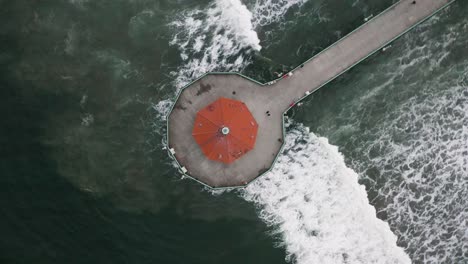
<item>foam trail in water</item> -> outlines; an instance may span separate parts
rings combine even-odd
[[[397,238],[391,231],[388,224],[377,218],[375,208],[369,204],[364,186],[358,184],[358,175],[352,170],[346,167],[343,158],[336,147],[329,144],[326,138],[319,138],[302,126],[289,131],[286,137],[285,151],[279,158],[272,171],[263,176],[248,186],[242,194],[245,199],[256,203],[261,208],[260,217],[281,236],[281,246],[285,247],[289,260],[300,263],[410,263],[409,258],[402,249],[396,245]]]
[[[179,50],[182,61],[182,66],[170,73],[174,78],[174,85],[177,91],[192,81],[196,78],[208,72],[217,71],[239,71],[250,62],[247,55],[254,50],[261,50],[260,41],[252,23],[252,14],[240,0],[216,0],[209,5],[204,9],[196,9],[182,12],[180,16],[169,25],[173,28],[176,33],[170,43],[172,46],[176,46]],[[161,101],[153,107],[159,117],[165,116],[168,112],[172,100],[168,99]]]
[[[458,48],[468,46],[468,19],[465,15],[468,6],[460,13],[450,11],[450,15],[442,13],[418,27],[418,32],[407,34],[402,41],[394,43],[394,55],[387,57],[384,63],[376,63],[372,68],[373,75],[348,84],[352,86],[363,84],[372,86],[359,96],[350,96],[330,123],[325,118],[317,122],[323,125],[317,129],[320,133],[336,139],[341,137],[339,127],[348,127],[352,132],[345,137],[353,168],[362,176],[362,180],[374,195],[373,199],[412,259],[416,263],[468,263],[468,174],[468,56]],[[363,66],[361,71],[368,73],[367,66]]]
[[[253,21],[252,21],[255,26],[263,26],[280,21],[284,16],[289,9],[294,6],[301,6],[309,0],[257,0],[253,5],[252,11],[253,13]]]
[[[216,70],[231,71],[238,71],[247,64],[245,55],[249,53],[249,51],[261,49],[259,38],[253,28],[252,19],[252,15],[245,5],[242,4],[240,0],[217,0],[212,3],[205,9],[196,9],[185,12],[175,21],[170,24],[177,33],[172,40],[170,44],[178,47],[184,65],[177,71],[172,73],[176,78],[176,87],[180,88],[204,73]]]
[[[312,135],[304,134],[303,130],[294,130],[288,136],[287,154],[280,157],[274,171],[263,177],[248,187],[243,195],[248,201],[253,201],[262,206],[261,216],[267,223],[277,226],[283,237],[283,242],[290,257],[296,259],[301,263],[317,262],[322,263],[351,263],[359,261],[375,260],[379,263],[391,262],[396,263],[405,263],[409,262],[403,251],[396,246],[396,238],[385,223],[376,219],[373,207],[368,204],[365,190],[357,184],[357,176],[350,170],[346,168],[337,150]],[[284,3],[280,1],[266,13],[263,9],[268,7],[267,1],[260,2],[254,8],[254,18],[239,0],[220,0],[210,4],[206,10],[192,10],[184,13],[182,17],[171,24],[179,33],[175,35],[171,43],[179,48],[185,64],[172,74],[177,78],[175,86],[179,89],[201,74],[218,69],[236,71],[248,64],[248,60],[244,57],[248,49],[261,49],[252,25],[263,25],[277,21],[295,2]],[[167,101],[162,101],[156,108],[160,112],[165,112],[169,105]],[[292,170],[287,171],[285,167],[289,161],[293,162],[291,166]],[[306,166],[319,173],[315,177]],[[226,12],[228,7],[238,12]],[[305,149],[298,152],[301,147]],[[300,139],[305,141],[295,142]]]
[[[299,6],[309,0],[267,0],[255,1],[251,13],[240,0],[216,0],[203,9],[195,9],[181,12],[181,15],[169,24],[175,34],[169,45],[176,46],[179,50],[183,65],[169,74],[174,77],[174,85],[177,91],[196,78],[208,72],[219,71],[226,71],[239,72],[250,63],[249,53],[253,50],[258,51],[262,48],[257,34],[254,29],[259,26],[263,26],[280,20],[289,9],[294,6]],[[167,115],[172,104],[172,99],[164,99],[153,106],[159,121]],[[88,0],[69,0],[78,2]]]

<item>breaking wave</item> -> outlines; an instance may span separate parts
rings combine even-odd
[[[292,7],[297,6],[301,6],[309,0],[258,0],[252,5],[253,19],[252,23],[256,26],[265,26],[282,20],[287,11]]]
[[[252,51],[259,51],[261,48],[259,39],[254,29],[252,22],[252,14],[240,0],[219,0],[212,2],[206,9],[198,9],[186,11],[175,21],[170,24],[176,33],[170,44],[176,46],[180,52],[180,56],[183,61],[183,66],[171,74],[176,77],[176,87],[181,88],[195,78],[200,76],[208,72],[217,70],[228,71],[239,71],[248,64],[248,54]]]
[[[262,26],[278,21],[291,7],[305,3],[308,0],[267,0],[257,1],[251,6],[252,12],[239,0],[217,0],[210,3],[207,7],[184,11],[173,21],[169,25],[175,33],[169,44],[179,49],[182,65],[169,74],[175,79],[173,84],[177,91],[195,79],[208,72],[219,71],[227,71],[238,72],[251,63],[250,54],[261,49],[260,41],[255,30],[257,26]],[[168,113],[173,99],[165,99],[152,106],[159,120],[163,119]]]
[[[274,233],[280,237],[280,245],[286,249],[288,260],[297,263],[410,263],[409,257],[405,254],[404,250],[396,245],[397,238],[391,231],[388,224],[378,219],[374,207],[369,204],[364,186],[358,184],[358,175],[345,165],[343,158],[336,147],[329,144],[327,139],[318,137],[311,133],[303,125],[289,130],[286,137],[285,150],[279,157],[272,171],[263,176],[248,186],[243,192],[243,196],[246,200],[254,202],[260,209],[260,216],[266,223],[274,228]]]
[[[358,164],[358,169],[364,173],[368,169],[378,170],[378,176],[370,185],[379,192],[376,200],[386,204],[384,210],[390,223],[397,228],[396,232],[411,253],[414,260],[422,260],[426,263],[462,263],[454,259],[466,260],[462,252],[468,252],[468,235],[467,231],[468,205],[466,198],[468,193],[468,82],[451,87],[449,91],[442,91],[431,94],[437,100],[411,98],[394,111],[401,114],[391,121],[385,121],[377,128],[380,130],[378,139],[363,146],[362,152],[369,157],[370,163]]]
[[[351,165],[358,173],[372,196],[372,202],[379,209],[379,215],[388,222],[411,258],[416,263],[466,263],[468,259],[468,203],[466,198],[468,194],[468,61],[464,49],[468,44],[468,23],[465,7],[457,13],[450,10],[450,15],[442,13],[421,25],[399,42],[394,43],[389,56],[382,55],[380,63],[358,67],[354,80],[339,88],[342,93],[352,93],[332,117],[319,119],[316,131],[342,146]],[[355,87],[365,87],[356,93]]]
[[[205,9],[196,9],[185,11],[174,21],[169,24],[176,33],[170,43],[172,46],[176,46],[180,52],[180,57],[183,62],[181,67],[171,73],[176,79],[175,86],[179,89],[205,73],[215,71],[240,71],[251,62],[250,56],[253,52],[262,50],[261,44],[255,28],[279,21],[292,6],[300,6],[308,0],[260,0],[249,6],[252,12],[239,0],[217,0],[212,2]]]
[[[254,29],[253,18],[252,14],[240,0],[217,0],[212,2],[204,9],[196,9],[184,11],[172,22],[168,25],[176,32],[169,45],[176,46],[180,53],[180,58],[182,61],[182,66],[169,74],[174,77],[174,87],[178,90],[197,78],[208,72],[219,71],[228,71],[239,72],[250,63],[250,54],[261,49],[260,41]],[[166,116],[172,103],[172,99],[167,99],[161,101],[152,108],[156,111],[158,117],[162,117]]]
[[[384,96],[393,111],[380,117],[381,122],[372,129],[362,134],[370,140],[356,144],[356,151],[363,153],[364,159],[354,160],[355,168],[363,175],[370,171],[374,176],[373,180],[365,179],[370,187],[377,192],[376,202],[386,204],[382,211],[391,225],[397,227],[395,232],[405,245],[413,260],[428,263],[463,263],[467,260],[468,244],[467,222],[468,216],[468,204],[466,198],[468,194],[468,63],[462,59],[458,62],[454,58],[458,48],[467,45],[467,39],[462,37],[468,33],[468,19],[444,29],[444,33],[440,35],[437,28],[429,30],[433,23],[427,23],[418,34],[418,39],[411,36],[406,37],[402,56],[394,61],[390,61],[384,66],[392,81],[384,83],[372,98],[367,98],[373,101]],[[403,90],[401,80],[410,87],[406,93],[404,101],[398,102],[386,93],[394,93],[398,90]]]
[[[287,251],[289,260],[294,260],[300,263],[318,262],[323,263],[357,263],[372,260],[378,263],[409,263],[409,259],[401,248],[396,245],[396,237],[385,222],[377,219],[374,208],[369,204],[364,187],[357,183],[357,174],[345,166],[343,159],[335,147],[328,144],[326,139],[316,137],[303,127],[297,127],[288,132],[284,155],[280,156],[274,170],[250,185],[242,194],[245,199],[254,202],[261,208],[260,215],[265,222],[274,227],[276,233],[281,236],[281,243]],[[303,4],[306,0],[288,1],[258,1],[251,7],[252,13],[238,0],[219,0],[209,4],[206,8],[187,11],[170,24],[177,32],[170,43],[179,49],[183,65],[171,74],[176,77],[175,86],[178,90],[200,75],[212,71],[240,71],[250,63],[249,54],[253,51],[262,49],[254,28],[276,22],[285,14],[290,7]],[[171,100],[164,100],[154,107],[163,116],[171,104]]]

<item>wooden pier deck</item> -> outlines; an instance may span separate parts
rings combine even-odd
[[[237,74],[208,74],[195,81],[182,90],[168,118],[168,148],[171,154],[176,160],[185,174],[211,187],[231,187],[244,186],[271,168],[283,144],[283,115],[290,107],[295,102],[318,89],[368,57],[440,10],[450,4],[454,0],[415,0],[402,0],[334,44],[291,72],[291,76],[262,85]],[[242,101],[247,105],[259,125],[255,148],[231,164],[227,164],[207,159],[192,136],[192,130],[197,112],[220,97],[230,98]],[[270,112],[270,116],[266,115],[266,111]]]

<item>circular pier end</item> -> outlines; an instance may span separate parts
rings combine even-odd
[[[216,188],[225,187],[242,187],[267,171],[271,168],[282,146],[283,140],[283,112],[287,105],[278,104],[272,93],[271,87],[261,85],[237,74],[208,74],[184,88],[179,95],[168,117],[168,148],[173,150],[171,154],[180,166],[184,168],[184,174],[210,187]]]

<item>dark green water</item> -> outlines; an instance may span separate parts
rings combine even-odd
[[[0,259],[2,263],[285,263],[285,247],[275,247],[280,238],[268,234],[273,230],[258,219],[258,209],[234,193],[213,195],[191,181],[181,180],[166,153],[161,151],[165,127],[161,116],[178,88],[205,71],[218,70],[236,70],[262,81],[269,80],[275,71],[294,67],[361,24],[364,17],[375,14],[389,6],[393,1],[297,1],[289,7],[285,1],[245,1],[261,47],[261,51],[252,52],[254,39],[234,25],[244,25],[207,14],[206,10],[219,8],[225,2],[136,0],[0,1],[0,106],[4,114],[1,122],[0,167]],[[399,242],[415,262],[448,263],[467,261],[466,215],[467,151],[461,142],[468,142],[466,113],[468,80],[467,23],[468,4],[459,0],[454,6],[409,35],[399,40],[389,52],[371,58],[306,101],[303,107],[293,110],[290,115],[341,148],[348,166],[357,171],[368,189],[371,202],[399,237]],[[424,192],[433,193],[431,206],[414,203]],[[408,180],[422,171],[428,176],[429,184]],[[435,230],[439,224],[443,232],[432,237],[421,235],[422,229]],[[425,135],[423,127],[440,131],[440,141]],[[426,152],[410,152],[423,142],[433,142]],[[203,35],[200,48],[194,40]],[[429,113],[446,113],[446,119]],[[407,163],[402,157],[416,157]],[[442,103],[432,98],[447,98]],[[448,151],[441,148],[454,144]],[[404,152],[400,146],[410,146]]]

